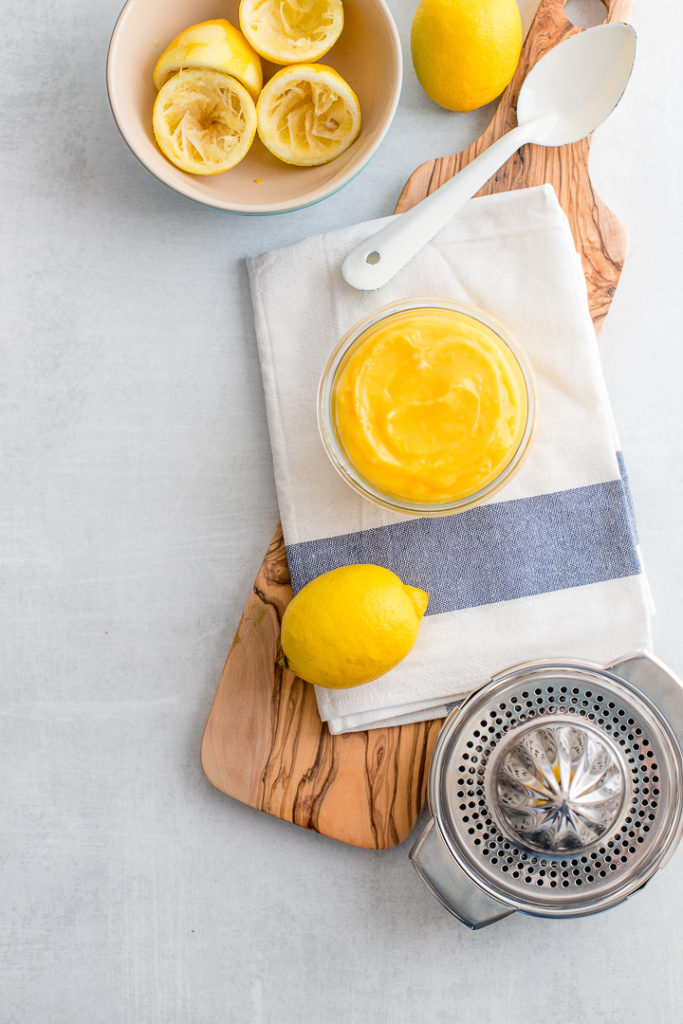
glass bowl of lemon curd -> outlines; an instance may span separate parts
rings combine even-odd
[[[535,429],[537,401],[532,370],[522,348],[505,327],[488,314],[458,302],[440,298],[412,298],[385,306],[357,323],[340,341],[325,366],[318,393],[318,423],[325,450],[340,475],[363,497],[392,511],[419,516],[452,514],[480,504],[502,488],[519,469],[531,445]]]

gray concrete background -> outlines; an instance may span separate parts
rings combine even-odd
[[[683,1019],[680,925],[683,915],[683,852],[631,902],[596,918],[551,923],[516,916],[480,933],[470,933],[442,912],[409,866],[406,845],[379,855],[346,847],[238,805],[209,786],[198,765],[201,733],[239,614],[278,516],[243,257],[346,223],[390,212],[406,178],[420,160],[461,149],[484,129],[491,111],[456,117],[438,109],[418,90],[407,45],[414,0],[390,0],[405,45],[406,79],[400,112],[378,156],[352,185],[317,207],[283,217],[244,219],[201,208],[162,187],[139,165],[120,139],[107,105],[103,67],[119,0],[65,0],[56,6],[17,5],[5,12],[2,218],[4,223],[0,436],[3,454],[0,529],[2,665],[0,707],[0,1023],[9,1024],[263,1024],[443,1022],[677,1022]],[[683,527],[680,170],[681,6],[635,3],[639,53],[632,84],[616,113],[595,138],[591,170],[598,191],[629,228],[631,251],[600,348],[631,477],[645,558],[657,606],[656,652],[683,673]]]

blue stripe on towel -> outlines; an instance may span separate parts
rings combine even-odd
[[[548,494],[487,505],[447,517],[414,519],[391,525],[286,547],[295,592],[317,575],[342,565],[369,562],[388,567],[406,582],[426,589],[430,595],[427,614],[438,614],[635,575],[641,571],[626,480],[622,479]]]
[[[622,451],[617,451],[616,455],[623,485],[625,502],[631,530],[636,544],[638,543],[638,533],[632,496],[625,462]]]

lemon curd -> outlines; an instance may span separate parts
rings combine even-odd
[[[331,393],[331,415],[338,442],[349,462],[373,490],[412,505],[456,505],[496,483],[521,449],[529,418],[529,391],[524,372],[514,352],[488,324],[458,309],[434,307],[401,309],[373,323],[357,337],[338,366]]]

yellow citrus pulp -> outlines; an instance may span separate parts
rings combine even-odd
[[[160,149],[168,159],[182,170],[190,173],[206,175],[221,173],[236,165],[247,154],[255,135],[257,119],[254,103],[247,89],[234,78],[221,72],[207,69],[190,68],[181,70],[167,81],[159,90],[153,109],[153,125],[155,137]]]
[[[255,51],[271,62],[282,65],[315,61],[325,54],[336,42],[343,28],[344,20],[342,0],[241,0],[239,11],[240,26],[244,35]]]
[[[400,662],[414,646],[428,601],[428,595],[424,590],[403,584],[399,577],[387,569],[372,564],[359,564],[338,568],[321,575],[303,587],[286,608],[282,621],[281,644],[290,669],[306,681],[329,688],[346,688],[366,683],[384,674]]]
[[[255,102],[261,89],[263,78],[260,57],[250,46],[240,31],[223,18],[192,25],[179,34],[170,44],[158,60],[153,73],[155,87],[159,89],[173,74],[183,68],[199,68],[220,71],[237,79],[248,90]]]
[[[421,0],[413,19],[411,37],[412,58],[417,77],[426,93],[438,104],[453,111],[467,112],[487,104],[501,93],[511,80],[519,60],[522,42],[522,30],[519,9],[515,0]]]
[[[514,355],[491,328],[464,313],[449,309],[420,308],[391,314],[366,330],[352,347],[338,370],[333,389],[332,417],[341,444],[353,466],[376,490],[392,497],[419,504],[444,504],[468,498],[496,479],[518,451],[525,429],[528,409],[527,392],[523,373]]]
[[[304,64],[287,67],[276,73],[263,88],[257,104],[258,133],[264,145],[283,162],[299,166],[315,166],[329,162],[347,150],[357,137],[361,127],[361,115],[357,96],[341,76],[331,68],[321,64]]]

